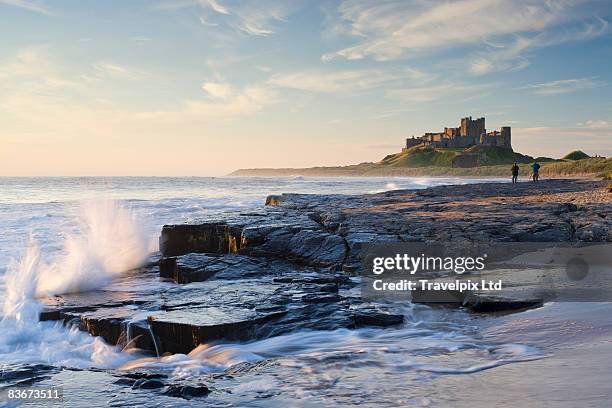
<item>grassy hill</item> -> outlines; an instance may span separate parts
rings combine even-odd
[[[396,154],[389,155],[381,160],[380,164],[395,167],[441,167],[462,168],[484,166],[491,166],[503,164],[511,164],[515,162],[522,163],[528,163],[533,161],[533,157],[520,154],[515,152],[510,149],[494,146],[473,146],[467,149],[457,148],[429,148],[420,146],[416,146]]]
[[[381,161],[374,163],[366,163],[344,166],[301,168],[263,169],[240,169],[230,174],[236,176],[401,176],[467,176],[478,177],[509,176],[511,165],[515,162],[519,163],[521,177],[528,177],[531,171],[529,164],[533,162],[533,157],[515,152],[510,149],[493,146],[474,146],[466,149],[456,148],[426,148],[419,145],[398,153],[385,156]],[[578,152],[573,152],[559,160],[543,157],[536,158],[541,165],[540,174],[545,177],[586,176],[612,177],[612,158],[591,157],[581,158]]]
[[[582,151],[578,150],[569,153],[563,157],[562,158],[562,159],[569,160],[580,160],[589,158],[591,157]]]

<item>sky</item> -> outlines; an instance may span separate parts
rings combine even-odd
[[[612,34],[610,28],[611,9],[609,1],[551,0],[372,1],[258,0],[134,0],[128,1],[0,0],[0,176],[91,175],[224,175],[238,168],[341,165],[375,161],[400,150],[407,137],[458,125],[461,116],[486,117],[487,130],[511,125],[514,150],[528,155],[558,157],[574,149],[612,157]]]

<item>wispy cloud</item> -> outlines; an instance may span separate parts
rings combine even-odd
[[[47,15],[52,15],[51,11],[39,1],[27,0],[0,0],[0,5],[8,5],[17,7],[25,9],[30,11],[39,13]]]
[[[198,2],[204,6],[206,6],[210,8],[214,11],[218,13],[227,15],[230,14],[229,10],[225,7],[215,0],[201,0]]]
[[[466,0],[443,2],[408,2],[388,0],[344,0],[338,8],[340,22],[352,36],[358,40],[358,44],[322,55],[324,62],[335,58],[358,59],[393,60],[426,53],[431,53],[457,46],[478,46],[484,49],[468,68],[475,74],[482,74],[498,70],[520,67],[528,65],[524,52],[528,49],[573,40],[591,38],[608,32],[607,22],[594,14],[604,8],[590,7],[582,0],[571,0],[556,2],[533,0],[506,1],[502,0]],[[580,27],[574,29],[572,24],[580,22]],[[491,46],[492,42],[497,42],[497,46]]]
[[[558,80],[535,84],[528,85],[523,89],[530,89],[534,94],[541,95],[554,95],[570,93],[593,88],[595,87],[597,83],[595,77],[586,77],[584,78],[566,79]]]
[[[609,30],[607,21],[596,17],[588,21],[572,26],[554,30],[544,31],[538,34],[529,36],[521,35],[512,36],[509,40],[495,43],[485,42],[483,50],[472,53],[464,62],[468,64],[471,73],[475,75],[483,75],[493,72],[526,68],[529,64],[528,54],[538,49],[568,42],[585,41],[605,34]]]
[[[265,107],[277,101],[277,93],[272,89],[264,84],[252,84],[239,89],[226,83],[207,82],[201,87],[210,98],[206,100],[193,100],[185,101],[178,109],[174,110],[143,113],[139,116],[156,120],[180,122],[186,120],[190,121],[210,118],[223,119],[232,119],[242,116],[257,113]]]
[[[285,21],[287,17],[294,13],[303,4],[302,0],[287,1],[277,0],[261,0],[257,2],[232,2],[230,6],[226,1],[216,0],[186,0],[188,1],[172,2],[163,3],[159,8],[164,9],[173,9],[189,7],[199,7],[204,10],[211,12],[211,14],[200,16],[200,21],[202,25],[213,27],[223,23],[244,34],[258,36],[265,36],[275,33],[277,23]]]
[[[225,99],[231,96],[233,92],[231,85],[227,83],[215,82],[206,82],[202,85],[202,89],[210,95],[211,97]]]
[[[455,101],[459,100],[464,101],[483,96],[485,92],[491,89],[495,84],[483,83],[476,84],[460,82],[455,82],[448,80],[434,82],[423,86],[416,86],[393,89],[385,92],[386,98],[407,103],[422,103],[429,102],[451,98]]]
[[[393,83],[418,82],[422,83],[432,81],[437,76],[415,69],[405,68],[407,69],[388,69],[386,70],[378,69],[310,71],[304,71],[293,73],[273,76],[269,81],[272,84],[282,87],[307,91],[329,93],[351,92],[383,87]]]

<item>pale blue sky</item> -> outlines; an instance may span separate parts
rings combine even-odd
[[[221,175],[239,167],[274,167],[348,164],[376,160],[401,148],[406,137],[457,125],[461,115],[486,116],[488,129],[511,125],[515,150],[528,154],[558,157],[578,147],[592,154],[612,155],[612,41],[609,1],[511,1],[494,0],[434,1],[235,1],[213,0],[139,1],[68,1],[0,0],[0,175]]]

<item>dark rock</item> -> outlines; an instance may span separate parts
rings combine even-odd
[[[164,387],[164,382],[159,379],[140,378],[142,379],[138,379],[133,383],[132,388],[135,389],[158,389]]]
[[[220,254],[235,253],[238,249],[241,233],[241,227],[232,227],[226,224],[220,223],[205,223],[194,225],[164,225],[161,234],[159,241],[160,251],[165,256],[177,256],[193,252],[198,253],[207,253]]]
[[[277,318],[287,313],[285,310],[264,314],[251,309],[232,307],[219,308],[215,307],[191,308],[187,310],[178,310],[153,314],[148,318],[154,332],[160,339],[161,348],[164,352],[179,353],[187,353],[200,344],[220,339],[233,340],[247,340],[255,337],[256,326]]]
[[[311,294],[307,294],[301,297],[303,302],[308,303],[321,303],[336,302],[342,298],[336,294],[332,293],[313,293]]]
[[[311,265],[340,265],[345,258],[347,250],[346,244],[343,238],[337,235],[324,232],[316,231],[303,230],[294,235],[289,242],[288,248],[291,255],[305,261]]]
[[[400,314],[385,313],[375,310],[362,310],[355,312],[354,317],[355,325],[356,327],[367,326],[379,326],[384,327],[396,325],[404,323],[404,316]]]
[[[464,292],[452,290],[427,290],[420,289],[411,291],[412,303],[435,304],[454,304],[458,306],[463,304],[467,294]]]
[[[191,386],[193,385],[170,385],[164,390],[163,394],[167,396],[181,398],[186,399],[190,399],[196,397],[200,397],[208,395],[210,392],[209,388],[205,385]]]
[[[485,313],[500,312],[524,310],[527,309],[540,307],[544,304],[542,299],[520,299],[508,298],[497,296],[478,294],[473,293],[466,297],[463,305],[474,312]]]

